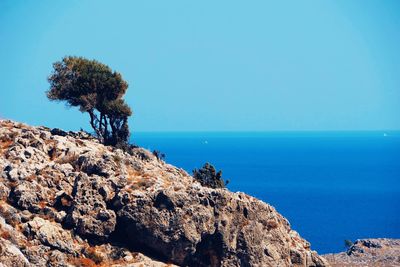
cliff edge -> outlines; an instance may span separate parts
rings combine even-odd
[[[348,251],[334,254],[327,254],[323,256],[330,262],[330,264],[334,267],[400,267],[400,239],[377,238],[373,239],[359,239],[355,241],[353,245],[349,247]]]
[[[243,193],[233,193],[226,189],[213,189],[202,186],[183,170],[159,160],[147,150],[136,148],[129,154],[117,149],[99,144],[97,140],[82,132],[75,133],[41,127],[33,127],[7,120],[0,120],[0,262],[5,266],[222,266],[328,266],[327,262],[315,252],[310,250],[310,244],[291,229],[288,221],[271,206]]]

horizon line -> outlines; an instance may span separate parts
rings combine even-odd
[[[400,129],[398,130],[388,130],[382,129],[384,130],[210,130],[168,130],[164,131],[164,130],[158,131],[160,130],[154,131],[132,131],[132,133],[140,133],[138,134],[147,133],[400,133]]]

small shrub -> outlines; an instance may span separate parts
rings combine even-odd
[[[99,264],[103,262],[104,260],[101,254],[97,252],[95,247],[90,247],[86,249],[86,256],[96,264]]]
[[[217,172],[214,166],[209,163],[206,163],[202,168],[193,170],[193,177],[198,181],[204,186],[212,188],[225,188],[229,181],[224,182],[224,181],[222,177],[222,172],[221,170]]]
[[[353,247],[353,242],[350,240],[346,239],[345,241],[344,239],[344,244],[346,249],[349,249],[352,245]]]
[[[142,160],[146,161],[150,161],[152,158],[150,156],[150,152],[149,154],[146,150],[136,147],[132,146],[132,147],[128,152],[130,155]]]
[[[120,149],[132,155],[132,152],[134,148],[137,148],[137,146],[129,143],[127,141],[125,142],[121,142],[117,143],[114,147],[117,149]]]
[[[153,150],[153,152],[152,152],[155,157],[159,160],[165,160],[165,156],[166,157],[164,153],[163,153],[158,150]]]

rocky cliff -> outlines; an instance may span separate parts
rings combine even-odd
[[[203,187],[184,171],[159,160],[143,148],[133,149],[131,154],[99,144],[96,140],[81,132],[75,133],[41,127],[33,127],[10,121],[0,120],[0,266],[219,266],[329,266],[325,260],[310,249],[310,244],[291,229],[288,221],[271,206],[243,193],[233,193],[225,189],[212,189]]]
[[[356,240],[352,246],[345,252],[334,254],[329,254],[325,255],[326,259],[331,263],[333,267],[376,267],[380,266],[389,267],[400,267],[400,239],[376,238],[378,239],[362,239]]]

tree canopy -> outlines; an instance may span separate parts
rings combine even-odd
[[[123,80],[121,74],[111,69],[110,67],[95,60],[89,60],[82,57],[67,56],[53,64],[54,69],[48,80],[50,84],[50,89],[46,92],[48,99],[58,101],[66,101],[67,105],[79,108],[80,112],[88,112],[90,119],[90,124],[101,142],[108,145],[126,144],[128,140],[129,136],[128,117],[132,115],[131,109],[125,102],[123,97],[127,90],[128,86],[127,82]]]

